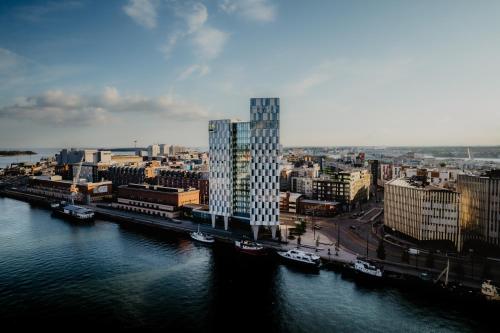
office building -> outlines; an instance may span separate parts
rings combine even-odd
[[[453,191],[429,185],[425,180],[421,181],[417,176],[413,178],[401,178],[389,181],[385,184],[384,207],[384,222],[385,226],[420,241],[439,240],[446,240],[452,242],[457,249],[461,250],[461,239],[459,223],[459,213],[460,197],[458,193]]]
[[[466,175],[462,174],[458,175],[457,190],[461,195],[460,210],[460,225],[462,230],[464,241],[478,241],[500,247],[500,171],[496,170],[485,174],[482,176]]]
[[[348,211],[357,203],[369,200],[370,195],[371,173],[365,169],[354,169],[349,170],[332,172],[328,175],[317,179],[313,179],[312,185],[313,199],[317,200],[332,201],[337,201],[342,203]]]
[[[212,216],[212,222],[214,226],[218,216],[223,217],[226,230],[230,217],[246,221],[251,225],[255,238],[257,238],[260,225],[270,227],[274,238],[279,221],[279,174],[280,154],[279,131],[279,98],[252,98],[250,102],[250,122],[246,122],[231,120],[215,120],[209,122],[209,151],[210,165],[209,180],[210,212]]]
[[[152,158],[156,157],[160,155],[160,145],[156,144],[155,144],[148,146],[147,150],[148,152],[148,156],[149,160],[154,159]]]

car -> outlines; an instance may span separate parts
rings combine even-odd
[[[353,230],[356,230],[357,228],[357,227],[353,225],[352,224],[349,228]]]
[[[318,230],[322,228],[322,227],[316,224],[312,227],[317,230]]]

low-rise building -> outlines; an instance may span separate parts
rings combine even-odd
[[[200,194],[200,204],[209,205],[209,177],[208,172],[187,171],[183,170],[161,170],[151,183],[167,187],[181,188],[185,189],[192,188],[198,189]]]
[[[199,190],[193,189],[186,190],[178,188],[174,188],[144,184],[131,184],[118,186],[117,201],[111,204],[114,208],[168,218],[174,218],[179,216],[181,207],[188,204],[199,204]]]
[[[71,198],[71,190],[72,180],[63,180],[61,176],[32,176],[28,181],[27,192],[50,198],[69,201]],[[89,203],[112,198],[112,182],[108,181],[102,181],[100,182],[81,182],[77,184],[78,191],[74,197],[75,202],[84,203]]]
[[[461,237],[459,223],[459,211],[460,197],[459,193],[449,190],[430,185],[426,181],[421,178],[415,177],[413,178],[401,178],[390,181],[386,183],[384,193],[384,222],[385,226],[420,241],[435,240],[447,240],[452,242],[457,249],[461,250]]]
[[[113,185],[116,187],[133,183],[138,184],[149,182],[154,179],[157,166],[155,163],[155,165],[145,166],[113,166],[109,167],[105,175],[105,179],[112,181]]]
[[[339,201],[346,205],[349,208],[358,202],[368,200],[370,195],[371,177],[371,173],[365,169],[354,169],[343,171],[333,172],[327,176],[313,180],[313,199],[323,201]]]

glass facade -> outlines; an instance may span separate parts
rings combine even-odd
[[[233,215],[235,216],[248,218],[250,216],[249,212],[250,208],[250,164],[251,160],[250,143],[250,122],[237,122],[232,124],[233,126],[232,137],[233,163]]]

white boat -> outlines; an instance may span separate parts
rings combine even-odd
[[[242,253],[248,254],[251,255],[260,256],[267,255],[267,253],[264,247],[260,244],[252,241],[246,240],[242,240],[238,241],[235,241],[235,246],[236,250]]]
[[[491,283],[491,280],[486,280],[486,281],[482,283],[481,289],[481,293],[487,300],[496,301],[500,301],[500,295],[499,288]]]
[[[354,268],[356,272],[361,273],[364,275],[369,276],[367,277],[381,278],[383,274],[382,270],[374,265],[366,261],[359,259],[357,259],[354,265]]]
[[[200,232],[200,228],[198,224],[198,230],[195,232],[190,233],[191,238],[197,241],[205,243],[214,243],[215,241],[215,239],[211,236]]]
[[[304,266],[315,267],[319,267],[321,262],[319,256],[311,253],[302,251],[297,249],[291,249],[293,250],[283,251],[277,252],[280,257],[291,263],[298,264]]]

